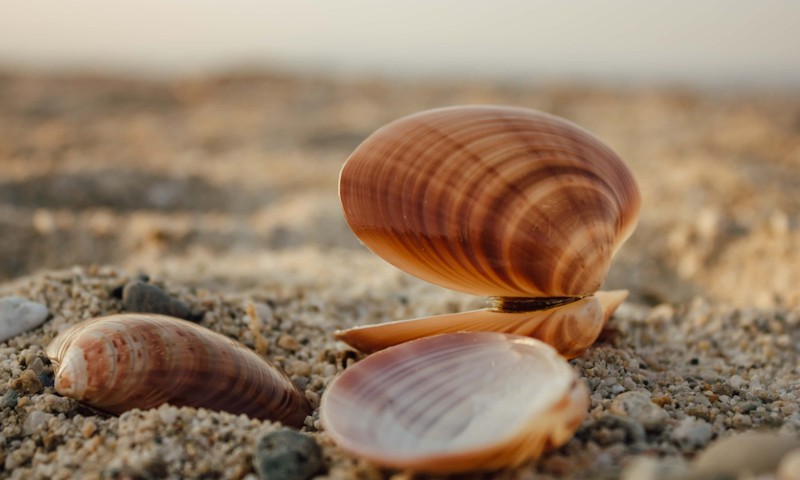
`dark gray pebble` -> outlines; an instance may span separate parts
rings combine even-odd
[[[646,434],[644,426],[639,422],[633,419],[616,415],[605,415],[597,420],[597,424],[604,427],[615,429],[621,429],[625,434],[626,440],[628,443],[637,444],[646,441]]]
[[[185,303],[170,296],[163,290],[155,286],[139,281],[134,281],[129,283],[123,288],[122,297],[123,309],[128,312],[149,313],[165,315],[197,322],[202,319],[202,315],[194,314],[191,310]]]
[[[38,375],[38,377],[43,387],[54,387],[54,377],[50,375],[46,374],[42,374]]]
[[[0,408],[14,408],[17,406],[19,395],[15,390],[9,389],[0,399]]]
[[[312,438],[293,429],[282,429],[280,430],[266,433],[258,439],[254,459],[254,466],[261,479],[278,480],[307,480],[320,471],[323,465],[321,449]]]

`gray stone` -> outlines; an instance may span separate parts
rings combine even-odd
[[[52,414],[37,410],[30,413],[25,420],[23,424],[22,433],[26,436],[31,435],[45,428],[47,425],[50,419],[54,417]]]
[[[15,408],[18,402],[19,394],[14,389],[9,389],[0,399],[0,408]]]
[[[620,429],[625,433],[625,439],[627,443],[634,444],[640,443],[646,441],[646,435],[645,430],[641,424],[637,421],[628,417],[613,415],[605,415],[598,419],[598,424],[607,428]]]
[[[280,430],[266,433],[258,439],[254,459],[254,466],[261,479],[278,480],[306,480],[310,478],[321,469],[323,465],[321,449],[312,438],[295,430],[287,429]]]
[[[134,281],[129,283],[123,288],[122,297],[123,309],[129,312],[147,313],[160,314],[193,321],[197,321],[201,318],[194,314],[188,306],[183,302],[172,297],[163,290],[153,285],[148,284],[141,281]]]
[[[627,416],[641,423],[647,430],[656,431],[663,429],[669,416],[662,408],[651,401],[649,393],[634,391],[620,394],[613,400],[610,409],[611,412],[621,416]]]
[[[37,327],[43,323],[48,318],[49,314],[47,307],[39,303],[33,302],[21,297],[13,296],[9,297],[0,298],[0,343],[27,331]]]
[[[706,421],[689,416],[687,416],[676,426],[672,433],[671,438],[683,448],[695,448],[704,446],[711,438],[713,434],[713,427]]]

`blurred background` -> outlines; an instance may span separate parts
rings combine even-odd
[[[800,28],[800,2],[772,0],[758,2],[710,0],[665,2],[611,1],[372,1],[143,1],[123,4],[95,1],[36,1],[5,3],[0,21],[0,276],[9,280],[43,269],[110,263],[199,285],[231,289],[263,284],[298,284],[330,288],[352,282],[352,269],[403,278],[360,246],[344,223],[335,196],[340,165],[359,142],[383,123],[418,110],[464,103],[512,104],[548,111],[577,122],[603,138],[630,164],[643,189],[644,205],[639,229],[620,253],[607,286],[630,288],[637,302],[686,302],[697,296],[738,304],[800,303]]]
[[[769,0],[760,2],[713,0],[661,2],[626,0],[561,2],[542,0],[503,0],[492,3],[478,0],[404,1],[401,6],[389,1],[341,0],[336,2],[256,0],[214,1],[146,0],[121,5],[97,0],[69,2],[34,0],[5,6],[0,31],[0,57],[5,65],[23,65],[46,69],[98,70],[179,75],[246,66],[276,66],[330,73],[378,73],[406,76],[424,75],[449,80],[458,75],[524,80],[554,78],[591,81],[678,83],[713,86],[798,86],[800,82],[800,30],[800,5],[793,1]]]

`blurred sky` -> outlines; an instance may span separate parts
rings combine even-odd
[[[147,74],[187,74],[235,67],[276,65],[324,71],[434,76],[477,75],[534,79],[569,78],[582,80],[635,81],[716,85],[800,86],[800,0],[687,0],[663,1],[633,0],[580,1],[508,0],[331,0],[325,1],[227,0],[140,0],[129,2],[74,0],[0,0],[0,68],[29,67],[135,71]]]

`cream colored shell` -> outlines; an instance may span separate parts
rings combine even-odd
[[[580,355],[596,341],[608,319],[627,296],[628,291],[603,292],[569,303],[542,310],[508,313],[487,309],[419,318],[358,327],[336,332],[336,338],[365,353],[371,353],[407,341],[443,333],[492,331],[527,336],[539,339],[552,346],[564,357],[573,358]]]
[[[54,366],[56,391],[102,411],[118,414],[134,408],[147,409],[166,403],[178,406],[202,407],[276,421],[299,428],[311,410],[306,398],[279,369],[242,345],[222,335],[190,322],[170,317],[144,314],[120,314],[85,321],[61,333],[47,348],[47,354]]]
[[[498,333],[454,333],[419,339],[388,348],[368,357],[346,371],[327,388],[322,398],[320,415],[326,431],[342,449],[383,466],[435,473],[449,473],[516,466],[568,441],[586,414],[589,402],[587,389],[569,365],[549,346],[535,339]]]

